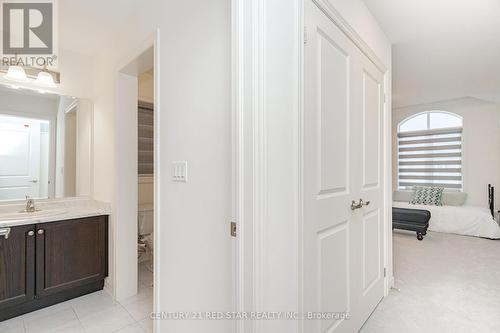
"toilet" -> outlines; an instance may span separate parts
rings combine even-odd
[[[139,205],[138,210],[138,256],[139,262],[150,260],[152,261],[154,250],[154,224],[154,209],[152,204],[142,204],[144,205]]]

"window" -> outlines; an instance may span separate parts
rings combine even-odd
[[[439,186],[448,189],[461,191],[463,187],[462,170],[462,143],[463,121],[461,117],[451,113],[440,111],[429,111],[412,116],[402,121],[398,127],[398,189],[409,189],[417,185],[426,186]]]
[[[138,109],[138,174],[142,176],[147,175],[152,175],[154,172],[154,106],[150,103],[140,101]]]

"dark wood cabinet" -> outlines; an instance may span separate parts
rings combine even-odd
[[[49,295],[98,281],[102,280],[106,277],[107,259],[107,226],[103,216],[75,220],[38,224],[36,232],[36,294],[40,297]]]
[[[47,306],[102,289],[104,285],[104,280],[108,273],[108,216],[99,216],[77,219],[15,227],[10,228],[9,238],[0,237],[0,321]]]
[[[6,308],[14,306],[34,299],[35,279],[35,248],[34,225],[9,228],[10,230],[7,236],[0,236],[0,312]]]

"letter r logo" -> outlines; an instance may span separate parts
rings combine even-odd
[[[34,3],[4,2],[2,6],[3,38],[3,54],[35,54],[40,55],[53,53],[53,4],[41,2]]]

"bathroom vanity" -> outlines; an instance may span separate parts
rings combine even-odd
[[[94,154],[93,129],[94,125],[93,104],[90,100],[51,92],[41,93],[36,89],[25,86],[15,89],[4,83],[0,83],[0,100],[6,102],[0,113],[0,132],[2,152],[0,156],[0,321],[42,308],[102,289],[108,273],[108,217],[111,211],[109,205],[91,199],[94,192],[93,186]]]
[[[108,273],[108,209],[103,205],[90,200],[72,199],[59,202],[50,202],[39,204],[40,210],[32,213],[20,212],[17,206],[0,207],[0,321],[42,308],[102,289],[104,285],[104,280]]]

